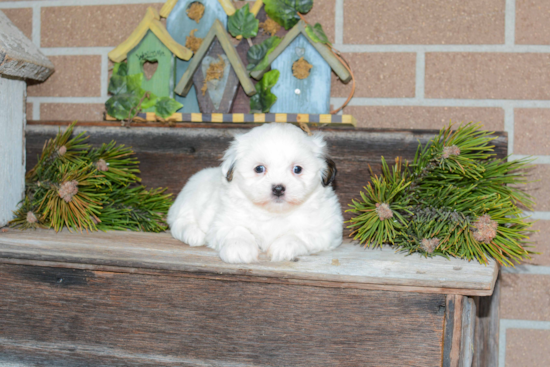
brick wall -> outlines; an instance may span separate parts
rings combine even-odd
[[[538,200],[533,217],[540,220],[535,227],[541,231],[534,236],[537,250],[545,252],[526,265],[504,271],[503,279],[499,366],[550,366],[550,176],[550,21],[550,0],[316,0],[313,11],[306,17],[312,21],[320,22],[353,67],[358,83],[355,97],[344,111],[356,116],[361,127],[438,128],[449,121],[482,121],[488,129],[503,130],[509,133],[509,150],[515,158],[533,154],[537,160],[532,177],[541,180],[530,185],[530,190]],[[148,6],[161,7],[164,1],[120,0],[80,0],[0,1],[0,9],[54,62],[57,71],[46,83],[28,87],[28,118],[38,120],[101,120],[107,93],[109,61],[106,54],[130,34],[139,22]],[[338,107],[347,97],[349,86],[342,85],[334,78],[331,103]]]

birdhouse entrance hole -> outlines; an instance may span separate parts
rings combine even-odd
[[[301,58],[293,63],[292,67],[293,75],[298,79],[305,79],[309,76],[310,72],[310,69],[314,67],[306,61],[303,56]]]
[[[199,23],[201,18],[203,17],[205,9],[205,6],[201,3],[197,1],[190,3],[188,7],[186,12],[189,18],[193,20],[197,23]]]
[[[158,61],[156,60],[147,60],[143,63],[142,67],[144,76],[147,80],[150,80],[153,76],[157,70],[158,66]]]

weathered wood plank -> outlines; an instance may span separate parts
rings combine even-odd
[[[54,71],[54,66],[52,62],[44,56],[40,49],[19,30],[1,10],[0,12],[0,75],[9,76],[17,78],[31,79],[39,81],[45,81]]]
[[[400,286],[409,291],[417,291],[406,287],[424,288],[425,292],[442,293],[447,294],[457,292],[471,295],[490,294],[498,268],[493,261],[488,266],[457,259],[448,260],[443,258],[424,259],[418,255],[407,256],[396,253],[390,248],[368,250],[348,242],[333,251],[300,257],[298,262],[271,263],[264,256],[258,264],[228,264],[221,261],[215,251],[204,247],[190,247],[172,238],[169,233],[159,234],[113,231],[105,233],[97,232],[84,235],[64,231],[59,233],[49,230],[28,231],[24,232],[13,230],[0,234],[0,258],[61,262],[176,271],[189,273],[276,278],[288,280],[292,278],[297,285],[301,282],[322,286],[329,284],[357,288],[366,283],[383,287]]]
[[[500,277],[498,277],[494,287],[493,294],[485,297],[474,297],[477,310],[477,314],[475,324],[475,339],[474,343],[475,347],[473,359],[472,367],[498,367],[499,327],[500,320],[499,316],[500,296]]]
[[[85,365],[128,366],[151,365],[176,365],[363,366],[436,366],[440,364],[445,306],[445,295],[371,291],[239,282],[228,282],[186,278],[72,270],[30,266],[0,265],[0,311],[2,315],[0,331],[0,361],[32,363],[39,360],[42,366],[81,366]]]
[[[464,297],[462,317],[462,333],[460,351],[460,360],[459,367],[470,367],[472,366],[474,351],[474,337],[476,318],[476,306],[472,297]]]

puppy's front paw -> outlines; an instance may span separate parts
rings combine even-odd
[[[272,261],[282,261],[291,260],[299,256],[308,254],[307,248],[304,242],[297,237],[292,235],[287,235],[289,236],[284,236],[274,241],[269,248],[268,253]]]
[[[177,239],[191,246],[201,246],[205,244],[205,239],[206,235],[196,224],[180,225],[176,224],[172,226],[171,231],[172,236]]]
[[[230,263],[249,263],[254,262],[258,260],[259,250],[258,246],[255,243],[240,239],[230,239],[222,246],[219,254],[221,259],[225,262]]]

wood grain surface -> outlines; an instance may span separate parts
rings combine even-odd
[[[491,293],[498,269],[495,261],[486,266],[457,259],[448,260],[441,257],[429,259],[416,255],[406,256],[389,248],[366,250],[355,244],[347,242],[334,250],[300,258],[296,261],[278,262],[272,263],[264,257],[260,262],[252,264],[229,264],[222,262],[214,250],[204,247],[190,247],[174,239],[167,233],[160,234],[116,231],[82,234],[65,231],[56,234],[53,230],[21,231],[11,230],[0,234],[0,262],[12,259],[52,262],[78,264],[113,266],[140,269],[152,269],[186,273],[190,276],[240,276],[251,277],[253,282],[257,278],[266,278],[265,282],[283,280],[287,283],[317,285],[323,287],[371,288],[375,286],[384,289],[399,289],[405,291],[449,294],[486,295]]]
[[[0,363],[21,363],[44,366],[171,366],[176,365],[211,366],[440,366],[446,296],[399,292],[370,291],[242,282],[230,282],[163,276],[157,276],[0,264],[0,313],[2,317],[0,332]]]
[[[169,192],[177,194],[192,175],[206,167],[218,166],[223,155],[234,135],[244,133],[254,126],[243,124],[185,123],[177,124],[175,128],[146,127],[149,124],[135,124],[130,129],[118,127],[116,123],[89,123],[83,122],[78,124],[75,132],[87,131],[90,136],[89,143],[96,145],[113,140],[132,147],[141,163],[141,175],[143,184],[149,187],[168,187]],[[438,133],[433,130],[403,130],[351,128],[342,126],[337,128],[310,128],[314,131],[322,131],[327,142],[328,150],[338,169],[338,175],[334,186],[344,211],[352,199],[359,197],[359,192],[370,180],[369,165],[375,174],[380,173],[380,157],[384,156],[390,164],[396,157],[413,160],[419,142],[426,143]],[[60,127],[67,124],[62,122],[30,122],[27,126],[26,138],[27,160],[27,170],[36,164],[38,155],[41,151],[45,140],[55,136]],[[496,152],[499,157],[505,157],[507,149],[507,133],[496,133],[497,138],[494,142]],[[345,219],[349,219],[351,214],[345,213]]]

